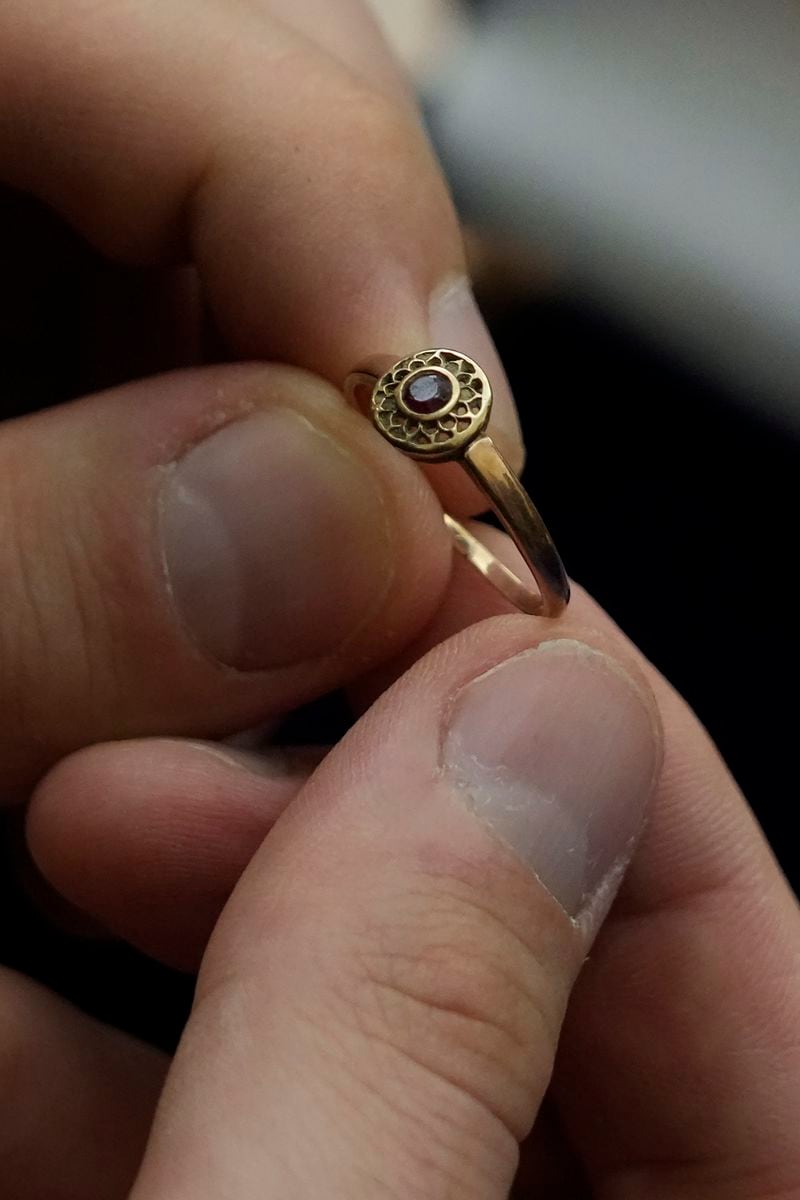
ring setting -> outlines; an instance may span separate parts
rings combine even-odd
[[[492,397],[488,379],[476,363],[462,355],[446,350],[428,350],[406,358],[395,364],[376,381],[371,398],[372,419],[384,437],[418,460],[432,462],[446,461],[458,455],[470,440],[484,431],[490,416]]]
[[[457,461],[478,485],[516,545],[535,580],[536,587],[523,580],[498,559],[469,529],[446,513],[443,518],[461,552],[517,609],[530,614],[557,618],[569,602],[569,582],[561,559],[538,511],[519,480],[487,434],[492,404],[492,385],[481,367],[464,353],[444,348],[430,348],[398,360],[374,359],[347,377],[346,390],[357,402],[367,391],[373,424],[385,439],[417,461],[432,464]]]

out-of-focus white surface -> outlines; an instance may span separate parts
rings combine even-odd
[[[545,244],[577,288],[620,310],[707,371],[762,397],[764,406],[800,425],[800,6],[793,0],[546,0],[521,0],[498,7],[476,36],[443,43],[436,77],[434,137],[467,207],[491,227],[526,238],[533,251]],[[410,4],[382,0],[385,8],[413,23]]]

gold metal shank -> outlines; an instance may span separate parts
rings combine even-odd
[[[485,431],[490,417],[492,399],[490,382],[478,364],[460,352],[439,348],[421,351],[398,362],[377,358],[347,377],[346,390],[357,401],[369,390],[372,419],[377,429],[390,442],[419,461],[433,463],[458,461],[481,489],[526,562],[538,586],[538,590],[518,577],[463,525],[448,514],[443,517],[457,547],[473,566],[516,607],[528,614],[557,618],[569,602],[569,581],[559,555],[539,513],[520,482]],[[446,399],[431,412],[424,411],[405,395],[410,380],[425,374],[442,378]]]

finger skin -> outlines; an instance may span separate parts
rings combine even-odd
[[[360,0],[307,0],[301,5],[289,0],[258,0],[262,11],[291,28],[341,62],[353,73],[367,81],[373,87],[412,109],[415,105],[410,82],[383,35],[372,6]]]
[[[750,811],[711,742],[681,698],[663,680],[652,679],[668,732],[664,773],[650,823],[612,918],[577,992],[565,1034],[556,1090],[571,1134],[590,1165],[592,1174],[615,1200],[669,1200],[677,1194],[690,1200],[793,1200],[800,1189],[800,951],[800,911]],[[597,1016],[601,1002],[618,1015],[612,1023]],[[595,1069],[587,1074],[585,1065],[590,1049]],[[594,1119],[599,1107],[605,1116],[601,1125]]]
[[[135,1175],[166,1069],[166,1059],[161,1053],[80,1013],[60,998],[14,972],[0,969],[0,1077],[3,1099],[3,1119],[0,1125],[0,1173],[3,1195],[18,1200],[124,1200]]]
[[[53,886],[109,929],[150,954],[178,969],[196,969],[225,901],[280,813],[296,796],[323,755],[319,748],[233,756],[227,746],[152,739],[86,748],[58,764],[38,786],[28,811],[27,834],[38,866]],[[548,1200],[584,1200],[570,1149],[555,1137],[555,1121],[540,1118],[522,1153],[527,1172],[516,1180],[515,1200],[528,1200],[546,1186]]]
[[[294,799],[323,755],[321,748],[243,755],[215,745],[164,739],[148,739],[90,747],[58,763],[35,790],[27,814],[27,841],[41,874],[70,902],[143,951],[178,969],[197,970],[211,931],[239,877],[284,808]]]
[[[633,653],[655,694],[665,729],[665,765],[649,821],[616,904],[573,995],[553,1084],[571,1143],[588,1165],[592,1186],[610,1200],[718,1200],[793,1200],[800,1189],[800,1048],[800,911],[749,809],[705,730],[685,702],[586,593],[576,586],[568,614],[592,632],[591,636]],[[360,703],[365,705],[419,654],[463,626],[508,607],[465,563],[457,562],[445,601],[417,644],[408,646],[394,666],[386,664],[357,690]],[[526,569],[507,537],[478,524],[474,530],[514,570]]]
[[[666,771],[647,830],[622,893],[574,993],[555,1077],[562,1115],[569,1119],[571,1142],[591,1163],[594,1183],[611,1197],[692,1196],[793,1197],[796,1186],[796,1034],[799,996],[796,907],[737,789],[693,714],[638,652],[628,646],[653,684],[666,726]],[[481,619],[503,605],[468,565],[457,562],[452,584],[437,619],[398,662],[381,670],[361,692],[363,704],[400,672],[400,666],[457,629]],[[627,643],[606,615],[576,587],[569,618],[582,620],[586,637],[604,639],[616,653]],[[511,565],[520,566],[503,536],[486,529],[480,533]],[[65,788],[60,798],[66,809],[81,799],[75,789]],[[105,767],[111,774],[115,748],[108,747]],[[60,793],[54,787],[49,800],[57,809]]]
[[[5,584],[0,629],[0,701],[5,717],[0,741],[4,793],[27,787],[64,753],[98,740],[157,733],[215,736],[250,727],[334,686],[409,638],[432,612],[450,569],[451,553],[437,500],[413,465],[392,450],[328,385],[292,368],[241,366],[178,372],[0,427],[0,572]],[[199,643],[165,561],[164,502],[185,461],[234,435],[244,439],[249,474],[227,450],[221,462],[228,507],[249,514],[247,555],[230,558],[229,525],[186,517],[171,542],[173,554],[191,548],[192,593],[206,634],[214,638],[228,621],[232,634],[254,637],[272,664],[260,657],[252,669],[233,669]],[[270,475],[281,462],[287,420],[313,447],[298,462],[289,487],[270,491]],[[335,466],[345,510],[333,537],[337,508],[312,482],[329,461]],[[280,437],[265,444],[253,442],[247,422],[277,412]],[[284,514],[267,538],[259,531],[280,503]],[[372,499],[351,514],[357,479]],[[281,591],[279,584],[300,570],[303,591]],[[312,493],[321,495],[313,516],[306,506]],[[299,537],[285,544],[289,517]],[[241,558],[246,574],[225,575]],[[206,612],[210,596],[219,594],[218,606]]]
[[[272,17],[265,6],[205,1],[199,14],[194,0],[145,5],[127,0],[107,4],[13,1],[0,11],[0,40],[5,48],[0,99],[6,118],[0,156],[0,179],[45,200],[110,257],[141,265],[192,259],[219,327],[235,355],[282,360],[314,370],[341,386],[348,372],[375,353],[400,357],[434,344],[447,344],[453,309],[439,322],[434,298],[449,294],[449,283],[465,274],[462,242],[452,203],[419,121],[394,87],[377,89],[342,61]],[[516,465],[521,457],[519,429],[507,384],[479,317],[473,312],[466,326],[458,317],[459,349],[482,356],[497,391],[493,428]],[[481,511],[479,492],[455,470],[438,470],[436,479],[446,503],[463,511]],[[351,53],[370,56],[375,35],[370,24]]]
[[[368,1197],[401,1189],[434,1200],[454,1195],[499,1200],[507,1195],[517,1161],[517,1142],[527,1134],[545,1088],[567,992],[586,949],[587,928],[572,921],[516,855],[490,833],[452,789],[441,767],[443,723],[459,688],[507,658],[529,650],[538,633],[528,619],[488,623],[431,654],[382,699],[330,755],[270,834],[238,886],[206,952],[193,1013],[162,1102],[133,1200],[213,1196],[226,1188],[242,1200],[269,1190],[288,1196]]]
[[[10,115],[1,168],[9,183],[42,194],[110,255],[141,261],[170,259],[193,248],[219,317],[242,353],[264,355],[267,351],[320,371],[324,363],[338,381],[360,359],[383,345],[388,329],[376,327],[376,298],[399,290],[394,336],[401,335],[405,316],[418,346],[429,291],[461,261],[460,235],[443,183],[421,133],[404,112],[287,26],[270,19],[265,7],[204,3],[201,26],[196,5],[176,0],[153,10],[130,3],[29,6],[18,4],[4,8],[4,106]],[[415,179],[405,203],[394,200],[390,214],[378,202],[391,196],[384,173],[393,162],[395,178]],[[313,230],[315,254],[306,251]],[[324,212],[327,225],[314,228]]]

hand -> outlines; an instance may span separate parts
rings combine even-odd
[[[30,844],[43,870],[74,902],[165,960],[191,966],[250,855],[280,812],[297,796],[245,876],[206,956],[197,1005],[156,1120],[135,1197],[301,1195],[502,1195],[545,1087],[565,998],[640,823],[656,758],[646,693],[586,651],[542,650],[490,678],[517,681],[521,738],[475,677],[556,634],[540,622],[505,617],[446,645],[404,677],[305,786],[311,755],[258,762],[178,741],[117,742],[73,755],[39,784],[29,813]],[[96,741],[159,733],[220,735],[378,667],[387,678],[401,670],[392,658],[438,608],[451,560],[436,504],[414,469],[376,439],[330,388],[295,370],[251,366],[176,373],[6,426],[1,432],[4,607],[0,625],[0,692],[7,717],[0,757],[7,786],[23,793],[63,754]],[[482,329],[452,279],[463,271],[456,224],[406,98],[382,47],[356,6],[178,5],[5,4],[1,15],[3,131],[0,177],[49,203],[106,254],[138,265],[184,261],[234,353],[281,358],[338,380],[364,354],[451,340],[489,365]],[[666,723],[667,775],[623,896],[574,995],[553,1088],[559,1121],[526,1147],[521,1185],[555,1197],[579,1162],[596,1191],[613,1195],[789,1196],[797,1185],[795,909],[729,781],[685,709],[655,681]],[[155,1052],[88,1020],[36,986],[6,972],[1,991],[7,1106],[0,1141],[1,1176],[14,1199],[123,1196],[138,1168],[167,1066]],[[459,573],[426,637],[431,644],[493,610],[481,587]],[[596,612],[577,609],[557,639],[577,638],[639,668]],[[450,508],[469,513],[475,500],[442,471],[435,483]],[[576,831],[562,854],[564,825],[528,800],[538,792],[554,796]],[[511,401],[501,393],[499,438],[515,441]]]
[[[447,577],[451,552],[434,498],[414,467],[377,439],[333,388],[288,367],[242,365],[173,372],[7,424],[0,431],[0,577],[0,700],[5,716],[0,752],[4,791],[22,792],[62,753],[104,738],[163,732],[216,736],[264,719],[341,683],[395,650],[431,617]],[[404,86],[367,13],[352,0],[287,3],[168,0],[156,4],[7,0],[0,8],[1,181],[50,206],[108,257],[128,264],[139,307],[183,326],[182,342],[198,343],[207,305],[233,356],[275,360],[313,370],[337,384],[365,356],[451,342],[480,359],[496,379],[496,433],[513,458],[522,456],[511,397],[466,285],[458,223]],[[29,292],[42,210],[4,194],[11,221],[2,232],[6,318],[16,329]],[[152,365],[152,319],[142,331],[121,303],[114,279],[128,378],[142,356]],[[437,473],[437,485],[450,508],[475,512],[479,497],[457,467]],[[162,327],[165,366],[184,361]],[[91,327],[86,345],[105,360],[109,350]],[[66,265],[47,261],[52,275],[36,285],[45,294]],[[22,381],[35,365],[26,351],[16,373]],[[149,302],[142,301],[144,267],[151,267]],[[72,306],[89,290],[76,280]],[[23,347],[36,333],[23,328]]]
[[[433,649],[380,698],[306,782],[296,773],[296,796],[272,764],[168,739],[86,749],[55,769],[36,791],[29,819],[30,845],[49,878],[85,909],[167,960],[185,962],[187,941],[199,948],[258,839],[267,834],[222,914],[204,958],[193,1012],[169,1074],[152,1130],[147,1132],[164,1067],[155,1055],[39,996],[18,1023],[15,1078],[47,1079],[15,1106],[5,1132],[18,1197],[121,1197],[148,1137],[132,1200],[394,1195],[502,1200],[516,1173],[518,1197],[739,1200],[795,1197],[800,1181],[797,908],[746,806],[694,715],[586,596],[579,593],[565,622],[491,615],[497,603],[466,565],[459,564],[440,615],[408,657]],[[615,907],[575,981],[638,839],[638,847]]]

